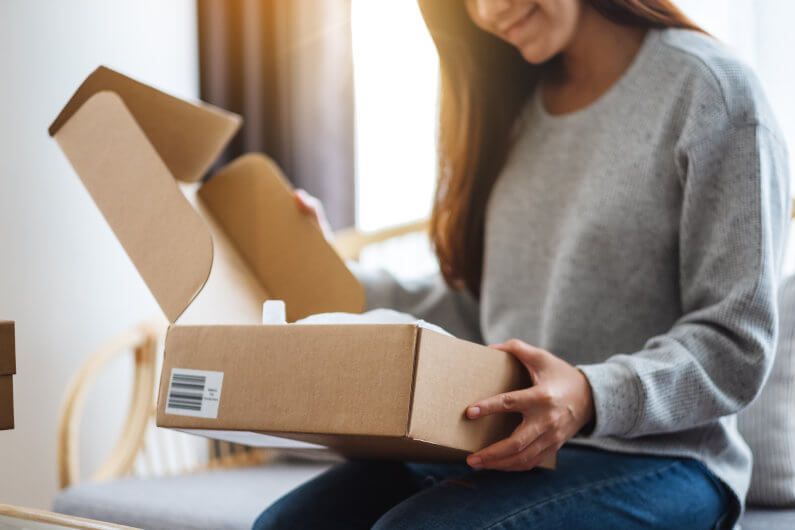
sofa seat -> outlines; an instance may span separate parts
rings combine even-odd
[[[151,530],[208,530],[236,530],[249,529],[261,511],[287,492],[325,470],[330,464],[307,462],[277,462],[266,466],[238,468],[150,479],[126,478],[108,482],[80,484],[66,489],[57,496],[54,502],[55,512]]]
[[[288,491],[327,469],[330,464],[306,462],[279,462],[266,466],[231,469],[153,479],[128,478],[104,483],[88,483],[68,488],[56,497],[54,507],[56,512],[152,530],[196,529],[237,530],[248,530],[260,512]],[[762,509],[751,507],[745,515],[741,525],[744,530],[795,530],[795,510]]]
[[[746,512],[742,520],[741,525],[743,530],[790,530],[795,529],[795,509],[775,509],[756,507],[749,507]]]

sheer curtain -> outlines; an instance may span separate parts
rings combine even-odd
[[[244,125],[225,155],[226,160],[250,151],[263,152],[275,159],[295,186],[304,188],[323,200],[332,226],[343,229],[354,223],[354,109],[350,16],[350,0],[197,0],[200,66],[200,88],[202,99],[242,115],[245,119]]]

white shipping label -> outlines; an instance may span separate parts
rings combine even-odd
[[[217,418],[221,394],[223,378],[223,372],[207,371],[177,368],[172,368],[167,398],[166,414],[210,418]]]

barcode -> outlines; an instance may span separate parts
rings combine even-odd
[[[170,414],[208,418],[217,418],[224,372],[207,371],[178,368],[172,368],[166,403],[166,413]]]
[[[172,374],[171,386],[168,398],[168,407],[179,409],[201,411],[206,381],[206,376],[196,376],[184,374]]]

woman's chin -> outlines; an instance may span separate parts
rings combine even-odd
[[[535,65],[543,64],[552,58],[554,54],[545,49],[544,48],[534,44],[531,44],[523,46],[517,48],[524,59],[529,63]]]

